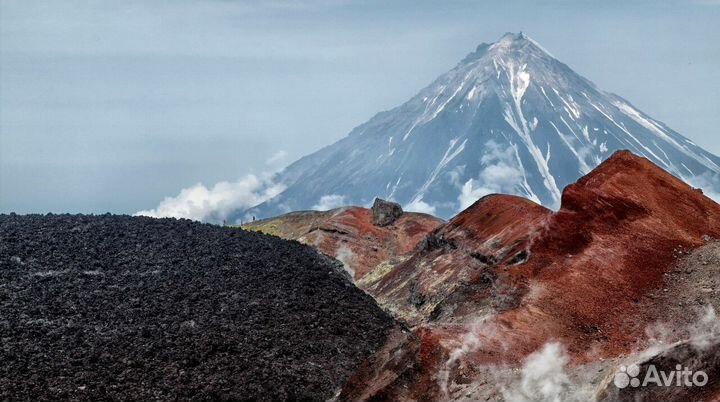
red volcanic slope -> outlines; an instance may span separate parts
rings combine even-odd
[[[296,212],[246,225],[245,228],[264,231],[288,239],[292,239],[317,247],[321,252],[339,259],[352,269],[356,280],[361,278],[369,271],[381,263],[400,255],[408,253],[430,232],[443,223],[441,219],[429,215],[417,213],[404,213],[388,226],[377,226],[373,224],[373,215],[370,209],[358,207],[345,207],[329,211],[320,212],[314,211]]]
[[[642,339],[648,324],[661,317],[668,308],[648,303],[646,296],[662,290],[664,275],[674,264],[674,251],[679,248],[690,249],[704,244],[703,236],[720,237],[720,205],[645,159],[625,151],[618,152],[592,172],[564,190],[561,210],[552,216],[546,231],[532,247],[532,257],[527,263],[509,272],[506,283],[518,283],[523,276],[529,277],[542,291],[531,300],[524,300],[523,306],[499,318],[511,322],[529,323],[533,328],[518,325],[512,333],[514,341],[527,345],[528,334],[541,343],[552,337],[567,340],[572,352],[579,356],[591,345],[602,345],[603,354],[611,356],[630,351],[637,339]]]
[[[317,221],[311,231],[298,239],[303,243],[316,245],[323,253],[338,257],[351,267],[355,274],[355,279],[360,279],[369,271],[379,264],[392,258],[410,252],[430,232],[442,223],[440,219],[426,214],[410,213],[404,213],[390,225],[381,227],[373,224],[371,209],[356,207],[347,207],[336,211],[323,220]],[[341,251],[344,246],[352,253],[345,253]]]
[[[489,273],[484,268],[489,265],[515,260],[521,261],[526,249],[540,235],[550,216],[551,211],[531,201],[512,195],[491,195],[481,199],[432,233],[425,241],[421,250],[366,290],[377,298],[411,325],[416,325],[425,321],[432,315],[448,315],[442,310],[450,305],[446,301],[453,298],[453,292],[459,291],[465,303],[489,297],[492,289],[482,285],[488,285]],[[461,312],[456,308],[449,314],[454,318],[458,318]],[[471,305],[464,308],[477,313],[478,306]]]
[[[664,290],[665,274],[673,267],[676,249],[694,249],[704,243],[703,236],[720,237],[720,205],[645,159],[621,150],[563,192],[561,209],[556,214],[518,197],[490,196],[482,199],[429,236],[424,248],[369,289],[380,302],[416,327],[415,336],[408,339],[408,348],[419,348],[419,352],[407,358],[405,373],[397,372],[380,358],[372,362],[351,381],[344,392],[346,396],[362,395],[363,383],[373,383],[373,394],[383,396],[378,400],[401,400],[422,395],[421,400],[432,400],[433,392],[438,393],[436,377],[440,367],[428,367],[441,360],[461,344],[463,336],[473,332],[479,340],[462,359],[462,367],[498,362],[514,365],[549,341],[560,341],[567,347],[574,363],[600,358],[611,358],[643,348],[646,327],[657,321],[674,322],[680,327],[694,318],[679,306],[656,302]],[[467,381],[468,374],[454,370],[450,380]],[[488,315],[492,317],[480,326],[469,324]],[[375,378],[358,378],[369,373]]]

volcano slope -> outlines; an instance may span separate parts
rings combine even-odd
[[[303,211],[290,213],[276,217],[250,223],[242,226],[246,229],[259,231],[314,246],[322,252],[340,260],[355,279],[360,280],[371,270],[382,264],[386,264],[409,253],[429,233],[443,223],[441,219],[422,213],[403,212],[399,205],[376,198],[375,204],[371,209],[353,206],[324,211]],[[380,214],[383,206],[399,208],[399,215],[379,225],[376,219]]]
[[[316,401],[329,399],[354,369],[381,344],[395,323],[371,298],[352,285],[339,263],[306,246],[257,233],[179,220],[120,216],[0,215],[0,400],[153,401],[187,400],[220,401]]]
[[[382,305],[414,328],[413,334],[394,336],[352,377],[339,399],[348,401],[533,400],[535,390],[524,381],[514,387],[499,380],[505,372],[510,380],[524,364],[550,351],[560,370],[567,363],[577,374],[590,372],[595,376],[584,385],[604,380],[605,374],[630,356],[640,357],[662,331],[664,344],[691,340],[696,322],[701,321],[704,306],[717,304],[718,293],[702,279],[713,275],[675,275],[678,258],[720,236],[720,205],[642,157],[621,150],[563,192],[561,209],[556,213],[518,197],[494,195],[485,197],[429,235],[414,254],[365,287]],[[576,397],[558,393],[556,401],[593,400],[586,394]],[[526,392],[525,399],[507,396],[502,386]],[[554,382],[564,392],[569,375]]]

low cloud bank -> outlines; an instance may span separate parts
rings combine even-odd
[[[311,207],[312,210],[326,211],[341,207],[346,205],[345,196],[340,195],[336,194],[332,194],[326,195],[320,197],[317,204]]]
[[[713,175],[709,173],[692,177],[685,177],[683,178],[686,182],[695,187],[702,189],[704,194],[715,201],[720,203],[720,175]]]
[[[234,182],[222,181],[209,188],[201,183],[181,190],[177,196],[164,198],[156,208],[137,212],[136,216],[185,218],[199,221],[215,223],[222,223],[231,212],[241,209],[251,208],[276,196],[286,189],[284,185],[272,182],[271,178],[263,178],[250,174]]]
[[[265,163],[267,171],[261,174],[249,174],[236,181],[221,181],[208,188],[202,182],[181,190],[178,195],[165,197],[156,208],[138,211],[133,215],[160,218],[166,217],[182,218],[218,224],[223,223],[232,212],[251,208],[275,197],[285,190],[286,186],[273,180],[277,173],[283,170],[286,164],[288,153],[284,150],[279,150],[267,159]],[[228,222],[234,224],[239,222]]]
[[[408,204],[403,206],[403,210],[409,212],[425,213],[426,214],[435,215],[435,207],[425,202],[421,199],[417,199]]]

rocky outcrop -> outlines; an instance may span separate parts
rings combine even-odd
[[[403,213],[403,211],[400,205],[396,203],[376,198],[371,208],[373,219],[373,224],[381,227],[390,225],[396,221]]]

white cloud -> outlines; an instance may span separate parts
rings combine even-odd
[[[288,152],[284,150],[279,150],[266,160],[266,165],[274,169],[280,170],[280,169],[284,168],[287,162]]]
[[[491,140],[486,145],[486,153],[482,156],[481,161],[484,167],[479,174],[478,179],[470,179],[463,184],[458,200],[460,204],[460,209],[464,210],[480,198],[489,194],[496,193],[513,193],[517,185],[522,184],[523,174],[515,157],[515,149],[511,147],[503,149],[501,145]]]
[[[276,196],[284,190],[285,185],[274,183],[268,178],[264,179],[252,174],[246,176],[235,182],[220,181],[210,188],[200,183],[188,188],[182,189],[176,197],[167,197],[154,209],[139,211],[135,215],[155,217],[172,217],[219,223],[226,218],[228,214],[235,210],[252,207]]]
[[[325,211],[337,208],[345,205],[345,196],[334,194],[329,195],[325,195],[321,197],[316,205],[315,205],[310,209],[316,210]]]
[[[686,182],[695,187],[702,189],[704,194],[708,197],[719,203],[720,203],[720,181],[720,175],[713,175],[708,172],[702,175],[691,177],[682,177]]]
[[[413,212],[424,213],[434,215],[436,208],[433,206],[425,202],[421,198],[412,201],[412,202],[402,207],[404,211]]]

